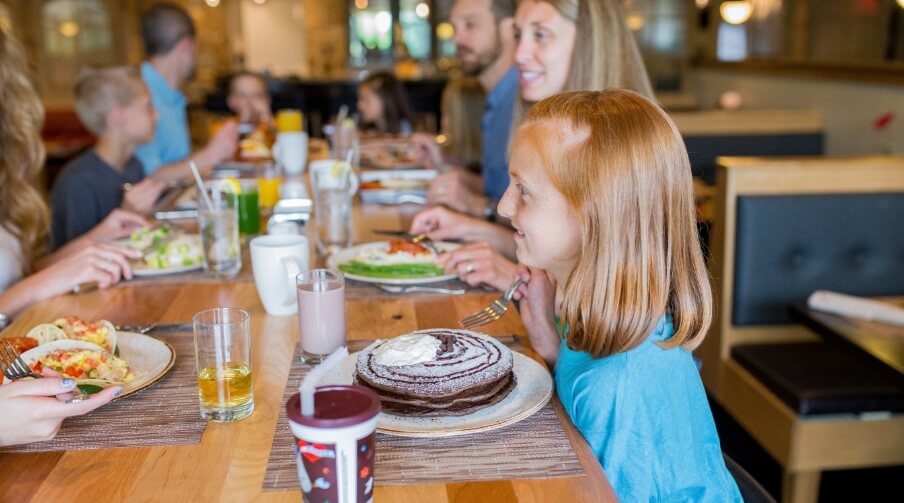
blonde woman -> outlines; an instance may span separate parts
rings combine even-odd
[[[652,100],[653,94],[639,50],[626,23],[620,0],[520,0],[515,15],[515,35],[517,42],[515,61],[519,71],[519,98],[516,104],[514,123],[516,128],[524,112],[532,103],[564,91],[621,88],[634,91]],[[441,207],[433,207],[417,215],[412,223],[412,232],[427,232],[433,239],[454,239],[472,242],[438,258],[438,263],[449,273],[455,273],[470,285],[486,284],[504,291],[515,278],[515,248],[511,230],[487,221],[466,216]]]
[[[76,240],[52,256],[40,259],[47,241],[49,210],[40,195],[31,184],[41,170],[44,154],[40,136],[43,113],[42,105],[28,79],[26,61],[21,47],[4,29],[0,28],[0,324],[6,325],[9,317],[37,300],[67,292],[80,282],[97,281],[103,288],[130,274],[127,258],[131,253],[117,247],[93,244],[86,238]],[[0,386],[0,446],[52,439],[65,418],[86,413],[107,403],[121,392],[121,387],[111,387],[81,402],[69,400],[76,384],[74,379],[62,377],[46,368],[43,379],[18,381]],[[103,238],[127,234],[130,226],[147,224],[139,217],[118,210],[91,232],[92,237]]]
[[[143,218],[123,211],[116,211],[82,237],[73,241],[52,255],[44,256],[48,240],[49,210],[44,200],[32,184],[43,168],[44,154],[40,133],[44,113],[40,100],[29,80],[25,58],[21,47],[6,31],[0,30],[0,311],[7,320],[35,301],[69,292],[79,283],[96,281],[102,289],[117,282],[123,277],[132,277],[127,258],[137,257],[136,252],[112,245],[94,242],[126,236],[136,227],[148,224]]]
[[[624,501],[742,502],[739,491],[723,460],[719,439],[698,371],[690,351],[704,339],[712,318],[712,293],[697,236],[690,164],[680,132],[656,104],[630,91],[615,89],[601,92],[573,92],[557,94],[532,106],[514,137],[511,152],[511,184],[499,204],[499,213],[510,219],[514,229],[522,285],[519,289],[521,315],[534,348],[555,371],[556,391],[566,412],[593,450],[616,494]]]

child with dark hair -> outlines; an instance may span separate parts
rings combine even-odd
[[[370,75],[359,84],[357,105],[363,131],[381,134],[405,135],[412,133],[412,118],[407,94],[402,84],[389,72],[379,72]]]

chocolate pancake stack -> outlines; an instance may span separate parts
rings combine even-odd
[[[513,368],[513,357],[510,350],[492,337],[464,330],[430,329],[415,332],[411,335],[422,335],[438,339],[440,343],[433,360],[407,365],[379,365],[375,353],[380,351],[380,345],[360,353],[357,359],[355,382],[373,389],[380,397],[384,412],[398,415],[428,417],[437,416],[459,416],[468,414],[498,402],[507,396],[516,384]]]

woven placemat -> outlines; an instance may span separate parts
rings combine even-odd
[[[153,336],[170,343],[176,352],[176,358],[173,368],[159,381],[146,389],[106,405],[86,415],[65,419],[56,437],[50,441],[0,448],[0,452],[33,452],[102,449],[121,447],[140,447],[194,444],[199,443],[207,423],[200,417],[195,364],[192,356],[194,352],[192,331],[184,332],[153,332]]]
[[[444,438],[413,438],[392,436],[378,433],[376,439],[375,481],[377,485],[396,485],[561,477],[584,475],[583,469],[552,406],[549,402],[543,409],[528,418],[509,426],[487,432]],[[285,404],[296,391],[301,379],[311,367],[300,363],[297,347],[284,396],[263,484],[264,490],[299,489],[295,460],[292,447],[293,439],[285,413]]]

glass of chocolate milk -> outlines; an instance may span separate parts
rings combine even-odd
[[[327,356],[346,343],[346,329],[344,283],[344,278],[341,272],[327,269],[314,269],[297,275],[296,279],[300,336],[301,358],[304,363],[319,363]]]

